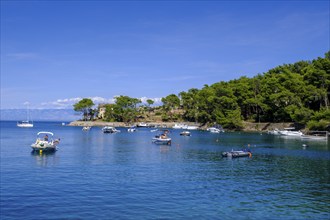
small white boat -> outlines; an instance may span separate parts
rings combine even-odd
[[[136,128],[134,126],[127,129],[129,130],[126,131],[131,132],[135,132],[136,130]]]
[[[234,150],[227,152],[223,152],[222,155],[224,157],[230,157],[234,158],[241,157],[252,157],[252,153],[248,151],[232,151]]]
[[[54,134],[52,132],[42,131],[37,133],[37,137],[36,142],[31,145],[32,149],[35,151],[43,152],[44,151],[56,151],[57,146],[60,142],[60,139],[53,139]]]
[[[105,133],[115,133],[120,132],[120,131],[113,127],[109,126],[106,126],[102,128],[102,132]]]
[[[34,126],[33,123],[34,122],[26,121],[19,121],[21,122],[17,122],[17,127],[30,128]]]
[[[143,122],[142,122],[138,124],[137,123],[137,127],[149,127],[149,125]]]
[[[168,130],[164,130],[163,133],[159,134],[161,135],[156,135],[156,136],[152,138],[152,142],[156,144],[164,144],[171,145],[171,138],[166,135],[170,132]]]
[[[275,135],[280,135],[280,133],[278,129],[276,128],[273,130],[271,130],[266,133],[270,134]]]
[[[296,137],[300,137],[304,134],[300,131],[296,131],[294,127],[289,127],[291,128],[284,128],[284,130],[281,130],[279,131],[280,135],[289,136]]]
[[[167,137],[168,138],[164,138],[160,136],[154,136],[156,137],[152,138],[152,142],[156,144],[164,144],[171,145],[171,138]]]
[[[189,130],[197,130],[198,128],[198,126],[187,126],[186,129]]]
[[[181,134],[179,135],[184,136],[191,136],[191,133],[188,131],[183,131],[179,133]]]
[[[184,124],[176,124],[171,128],[176,129],[187,129],[188,126]]]
[[[23,121],[21,121],[17,122],[17,127],[28,128],[30,128],[34,126],[32,121],[30,121],[29,108],[27,105],[27,120]]]
[[[217,133],[224,132],[224,131],[218,128],[214,127],[209,127],[211,128],[207,128],[207,132],[208,131],[211,133]]]
[[[82,131],[89,131],[91,128],[91,126],[84,126],[82,129]]]

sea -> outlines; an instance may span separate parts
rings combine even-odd
[[[182,219],[330,219],[330,144],[325,141],[305,141],[295,138],[285,138],[262,133],[228,132],[215,134],[204,131],[191,131],[191,136],[179,136],[180,130],[170,130],[171,145],[155,145],[151,140],[158,132],[151,132],[152,128],[138,128],[136,132],[127,132],[127,128],[117,128],[122,132],[113,134],[103,134],[100,127],[92,127],[90,131],[82,131],[81,127],[62,126],[62,122],[34,122],[34,128],[18,128],[15,121],[1,121],[0,175],[0,220],[23,219]],[[51,131],[61,140],[56,153],[33,153],[31,145],[35,140],[38,131]],[[252,153],[252,158],[222,158],[221,153],[225,151],[238,150],[249,148]]]

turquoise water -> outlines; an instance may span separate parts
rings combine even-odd
[[[330,203],[330,147],[326,142],[311,141],[307,142],[295,139],[286,139],[265,134],[230,132],[219,134],[197,131],[192,131],[192,137],[179,136],[179,130],[171,130],[172,146],[153,145],[150,140],[155,134],[146,128],[130,134],[123,128],[118,128],[123,132],[115,134],[103,134],[100,128],[94,127],[88,132],[84,132],[78,127],[61,126],[60,122],[35,122],[35,128],[16,128],[16,122],[7,122],[1,121],[1,206],[0,219],[190,219],[329,219]],[[32,154],[30,146],[35,139],[37,131],[53,131],[61,140],[58,151],[51,154]],[[221,158],[221,152],[233,149],[238,150],[249,143],[253,154],[252,158]],[[302,144],[309,145],[305,149]]]

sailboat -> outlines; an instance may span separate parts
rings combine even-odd
[[[29,128],[33,127],[33,123],[34,122],[30,121],[29,116],[29,109],[27,105],[27,120],[23,121],[21,121],[17,122],[17,125],[18,127]]]

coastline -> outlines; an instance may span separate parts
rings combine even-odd
[[[290,122],[276,123],[261,123],[243,122],[243,126],[244,126],[241,130],[241,131],[252,132],[266,132],[270,130],[278,129],[282,130],[287,127],[294,127],[294,123]],[[93,121],[81,121],[77,120],[79,121],[74,121],[70,122],[67,126],[78,126],[82,127],[86,126],[97,127],[109,126],[118,127],[130,127],[139,123],[139,122],[132,123],[116,122]],[[200,130],[206,130],[208,126],[203,126],[202,127],[200,123],[186,122],[148,122],[147,124],[152,127],[156,126],[158,127],[162,127],[171,128],[176,124],[185,124],[191,126],[198,126]],[[231,131],[230,128],[229,131]]]

